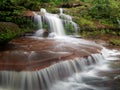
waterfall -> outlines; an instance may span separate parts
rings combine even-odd
[[[86,83],[84,83],[84,80],[86,77],[89,82],[89,78],[92,78],[94,77],[98,79],[98,81],[102,77],[95,75],[96,71],[101,70],[108,70],[106,62],[109,62],[106,60],[110,60],[110,59],[114,60],[118,60],[120,58],[116,58],[116,56],[120,55],[120,52],[116,51],[108,50],[104,48],[103,49],[101,52],[102,53],[91,54],[90,56],[81,58],[77,57],[76,58],[63,61],[61,59],[61,61],[50,66],[46,68],[40,70],[32,71],[19,71],[21,72],[13,71],[0,71],[0,90],[79,90],[110,90],[108,89],[99,89],[90,85],[89,85]]]
[[[120,52],[108,50],[104,48],[103,48],[102,52],[97,54],[93,54],[87,57],[79,58],[75,58],[70,60],[62,61],[58,62],[60,63],[55,63],[52,65],[46,68],[36,71],[23,71],[19,72],[13,71],[0,71],[0,90],[69,90],[78,90],[79,87],[79,90],[104,90],[102,89],[97,89],[94,87],[88,85],[83,81],[84,77],[91,77],[102,78],[95,75],[95,74],[98,69],[103,69],[103,70],[107,69],[106,66],[105,61],[110,59],[114,60],[117,55],[120,55]],[[87,88],[88,89],[83,89],[83,88]],[[76,87],[73,86],[76,85]]]
[[[100,54],[94,54],[90,56],[85,58],[75,58],[74,60],[70,60],[62,61],[58,63],[51,65],[51,66],[41,70],[37,71],[24,71],[20,72],[10,71],[0,71],[0,88],[2,88],[2,90],[7,90],[7,88],[9,88],[8,90],[49,90],[50,87],[52,87],[52,85],[56,82],[60,80],[62,80],[67,77],[71,76],[75,73],[77,73],[81,72],[85,70],[92,65],[97,64],[104,60],[104,57]]]
[[[74,34],[73,33],[77,34],[78,32],[79,27],[78,26],[75,22],[72,21],[72,17],[63,13],[63,9],[61,7],[60,9],[60,13],[59,15],[55,14],[48,13],[45,9],[41,8],[40,13],[40,14],[35,13],[34,15],[34,19],[35,23],[38,27],[38,30],[35,34],[35,36],[41,36],[39,37],[44,36],[41,34],[43,34],[45,29],[46,30],[50,33],[49,34],[48,36],[52,37],[53,36],[65,36],[66,34],[66,32],[70,32],[70,34]]]
[[[62,21],[59,17],[58,15],[49,13],[44,9],[42,8],[40,11],[40,15],[35,13],[34,17],[34,21],[37,22],[38,28],[39,28],[37,32],[34,34],[37,36],[43,36],[41,35],[45,32],[43,31],[46,30],[50,33],[48,36],[53,36],[53,34],[54,32],[54,35],[63,36],[65,36],[64,27],[62,23]]]
[[[61,7],[60,10],[60,18],[62,19],[64,26],[67,31],[77,35],[78,33],[79,28],[80,29],[79,27],[76,23],[72,21],[72,17],[69,15],[63,13],[63,9]]]
[[[63,14],[63,10],[64,9],[60,8],[60,14]]]
[[[37,28],[42,29],[42,17],[39,15],[35,13],[34,14],[34,23],[39,27]]]
[[[120,29],[120,20],[118,18],[117,21]]]
[[[102,84],[106,84],[103,81],[108,81],[109,82],[108,80],[110,79],[108,77],[103,76],[102,77],[98,75],[98,73],[99,71],[102,71],[106,73],[108,71],[108,72],[112,70],[109,68],[109,64],[108,63],[110,63],[110,61],[109,60],[115,61],[115,60],[120,60],[120,58],[116,58],[116,56],[120,55],[120,52],[116,50],[108,50],[108,49],[106,49],[105,48],[102,50],[102,58],[101,55],[92,55],[92,57],[88,57],[89,58],[89,66],[86,67],[85,63],[87,63],[86,59],[85,62],[81,62],[81,65],[83,65],[82,67],[84,67],[85,64],[85,68],[83,68],[83,71],[79,73],[77,73],[63,80],[60,80],[50,88],[50,90],[114,90],[115,88],[113,88],[111,89],[111,86],[109,85],[106,87],[103,85]],[[93,65],[93,62],[91,62],[94,59],[96,64]],[[100,83],[97,82],[101,82],[101,85],[98,85],[98,87],[97,87],[97,84],[100,84]],[[90,82],[94,82],[93,85]],[[115,90],[119,90],[119,88]],[[106,55],[104,56],[104,55]],[[99,59],[99,60],[98,60]],[[84,61],[84,60],[83,60]],[[78,68],[78,67],[77,67]],[[118,71],[119,72],[119,71]],[[112,72],[113,73],[113,72]],[[111,74],[110,74],[111,75]],[[116,78],[116,77],[115,77]],[[102,81],[102,82],[101,81]],[[119,85],[119,84],[118,84]],[[116,86],[115,86],[116,87]]]
[[[23,43],[16,42],[18,47],[16,47],[9,50],[12,51],[18,50],[14,53],[18,53],[17,54],[11,53],[12,57],[11,59],[9,56],[9,52],[7,58],[3,55],[0,53],[1,57],[3,57],[3,60],[0,60],[1,65],[2,69],[0,71],[0,90],[112,90],[110,89],[99,89],[89,84],[89,82],[92,78],[94,82],[96,79],[99,80],[105,77],[101,77],[95,74],[99,70],[108,70],[108,61],[111,60],[116,60],[120,59],[120,53],[120,52],[109,50],[106,49],[101,46],[96,44],[95,42],[87,41],[83,39],[79,39],[67,37],[63,37],[63,38],[48,39],[38,40],[37,39],[35,43],[33,42],[34,38],[26,43],[26,40],[22,39],[19,40],[25,42]],[[60,15],[53,14],[49,13],[44,9],[42,8],[39,15],[35,13],[34,17],[34,21],[37,26],[38,26],[38,31],[34,34],[39,37],[43,37],[46,32],[50,32],[48,36],[52,37],[57,36],[65,36],[65,29],[68,30],[75,30],[76,34],[77,33],[78,29],[78,27],[76,23],[72,21],[72,17],[63,13],[63,9],[61,7],[60,11]],[[22,69],[22,71],[11,71],[14,69],[14,65],[13,67],[10,62],[13,61],[17,69],[17,63],[18,63],[14,57],[14,56],[19,58],[19,59],[21,66],[18,65],[19,68],[23,68],[21,63],[35,61],[36,59],[35,67],[38,67],[38,69],[31,69],[32,66],[27,66],[27,64],[25,64],[26,68],[30,68],[29,70],[27,69]],[[59,53],[65,54],[66,53],[70,53],[69,58],[63,57],[58,55],[57,58],[52,58],[52,62],[50,57],[52,57],[56,55],[54,53],[58,54]],[[43,60],[42,57],[41,53],[35,53],[41,51],[48,51],[52,53],[48,54],[43,53],[43,54]],[[12,67],[13,69],[7,70],[5,64],[9,64],[8,67]],[[20,52],[20,50],[24,50],[27,52]],[[43,64],[47,62],[48,63],[48,67],[47,64],[43,65]],[[48,43],[48,45],[52,47],[46,47]],[[15,41],[13,41],[13,44],[15,44]],[[37,58],[38,55],[41,58]],[[45,59],[44,58],[45,57],[47,57],[47,60]],[[35,47],[34,49],[30,47]],[[41,62],[37,62],[37,60],[39,61]],[[47,44],[46,43],[42,42],[47,42]],[[39,67],[42,67],[42,69],[40,68]],[[48,41],[51,40],[51,42]],[[32,44],[34,43],[35,45]],[[31,53],[26,53],[29,52]],[[28,60],[27,58],[28,55]]]
[[[56,16],[51,14],[46,14],[48,15],[45,15],[46,24],[47,22],[50,28],[50,31],[55,33],[60,36],[64,36],[65,35],[64,28],[62,22],[63,21]]]

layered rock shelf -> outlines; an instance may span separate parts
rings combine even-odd
[[[54,39],[41,39],[27,38],[19,38],[10,42],[10,43],[15,46],[8,49],[9,50],[4,50],[0,51],[0,70],[17,71],[33,71],[42,69],[50,66],[61,61],[68,60],[70,60],[76,58],[85,57],[83,58],[90,56],[92,54],[100,53],[101,49],[102,48],[96,45],[88,44],[80,43],[82,44],[77,44],[69,42],[59,41],[58,39],[58,41]],[[7,48],[6,46],[5,48]]]

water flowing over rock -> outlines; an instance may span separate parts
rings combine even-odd
[[[71,38],[71,41],[70,38],[58,39],[41,39],[41,40],[26,38],[21,38],[14,40],[13,43],[17,46],[15,46],[16,48],[11,51],[11,50],[1,52],[0,55],[0,70],[10,70],[20,71],[25,70],[29,71],[43,69],[41,68],[47,67],[51,65],[56,62],[56,63],[60,61],[65,61],[63,60],[70,59],[76,57],[86,57],[92,54],[99,53],[102,48],[98,46],[98,45],[93,42],[91,42],[84,40],[78,40]],[[69,39],[70,41],[67,40]]]
[[[63,22],[64,26],[67,31],[77,35],[78,33],[79,28],[80,29],[79,27],[76,23],[72,21],[72,17],[69,15],[67,15],[63,13],[63,9],[61,7],[60,10],[60,15],[59,15]]]
[[[69,56],[70,54],[67,52],[51,52],[47,54],[45,53],[47,52],[36,53],[38,52],[33,52],[27,53],[29,52],[25,52],[22,54],[19,53],[23,53],[17,51],[13,53],[11,51],[11,55],[15,53],[19,54],[18,55],[19,61],[15,62],[14,60],[14,64],[16,64],[16,66],[12,65],[11,66],[12,62],[11,63],[7,61],[7,56],[2,68],[5,69],[5,63],[8,64],[9,68],[12,67],[12,69],[17,68],[20,66],[20,68],[23,68],[24,65],[21,64],[26,64],[27,68],[26,71],[24,68],[22,71],[18,72],[14,71],[2,70],[0,72],[0,89],[3,90],[68,90],[68,88],[70,88],[69,90],[78,90],[78,88],[81,90],[92,90],[90,89],[97,90],[104,90],[102,89],[89,85],[86,83],[84,83],[84,78],[92,78],[101,79],[103,78],[96,75],[94,74],[99,70],[109,70],[107,64],[104,63],[111,59],[114,60],[118,59],[113,57],[115,57],[120,54],[120,53],[110,52],[108,54],[108,50],[107,49],[103,49],[101,52],[101,53],[90,54],[89,56],[81,57],[68,58],[65,60],[62,58],[57,60],[56,57],[56,56],[65,55],[65,54]],[[55,54],[55,61],[52,57],[52,61],[53,61],[51,65],[46,65],[49,64],[50,63],[50,59],[51,55],[54,57]],[[27,62],[25,55],[27,56],[28,55],[30,59]],[[42,58],[46,58],[46,55],[49,56],[50,56],[48,60]],[[42,59],[43,60],[39,63],[38,59]],[[12,57],[13,59],[11,60],[13,60],[17,57]],[[24,59],[22,58],[19,57],[24,57]],[[41,55],[40,56],[40,57],[37,56]],[[107,90],[108,89],[104,89],[105,90]],[[44,67],[45,64],[46,66]],[[40,68],[42,67],[43,69]],[[25,62],[24,60],[25,58]],[[75,88],[74,86],[75,84]]]
[[[120,20],[118,18],[117,21],[120,29]]]
[[[68,23],[73,25],[76,29],[77,31],[77,26],[72,20],[71,16],[63,14],[63,9],[60,9],[60,14],[59,16],[54,14],[47,13],[46,9],[41,8],[41,13],[40,15],[35,13],[34,20],[39,29],[33,36],[29,37],[23,37],[15,39],[9,43],[15,46],[7,49],[6,48],[8,47],[3,48],[0,52],[0,90],[113,90],[115,89],[110,89],[109,85],[105,87],[104,88],[103,82],[112,81],[110,78],[108,78],[97,75],[100,72],[110,71],[109,65],[110,61],[120,61],[120,52],[116,50],[109,50],[99,45],[94,42],[79,38],[79,39],[68,37],[70,36],[65,36],[64,30],[64,26],[68,24]],[[118,79],[118,75],[113,77],[114,80]],[[50,29],[50,31],[48,30],[46,29]],[[119,71],[118,69],[116,72]]]
[[[9,90],[45,90],[52,86],[52,84],[58,80],[60,80],[64,79],[64,78],[72,75],[72,74],[80,72],[84,70],[89,66],[102,61],[103,59],[104,61],[104,59],[101,54],[94,54],[92,55],[87,58],[77,58],[73,60],[63,61],[60,62],[52,65],[50,67],[43,69],[39,71],[31,71],[33,72],[27,71],[18,72],[12,71],[0,71],[0,86],[4,88],[5,87],[9,88]]]
[[[38,26],[39,29],[38,32],[45,29],[49,31],[49,33],[56,33],[54,34],[60,36],[64,36],[66,35],[65,32],[71,32],[77,34],[78,30],[78,25],[74,22],[72,21],[72,17],[68,15],[64,14],[63,15],[63,10],[64,9],[60,8],[60,13],[59,15],[55,14],[48,13],[45,9],[42,8],[40,11],[40,15],[35,13],[34,17],[34,21]],[[38,35],[37,32],[35,35],[39,36]]]

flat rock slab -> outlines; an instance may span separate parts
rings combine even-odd
[[[14,46],[10,48],[9,46],[9,49],[0,51],[0,70],[19,71],[28,71],[39,70],[49,66],[55,63],[66,60],[70,60],[74,58],[86,57],[92,54],[99,53],[100,53],[101,47],[95,45],[80,43],[82,44],[78,44],[70,42],[66,42],[53,39],[41,39],[25,38],[19,38],[14,40],[10,43]],[[7,49],[7,46],[6,47]]]

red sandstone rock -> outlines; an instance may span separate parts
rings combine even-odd
[[[11,48],[14,50],[9,50],[0,52],[0,70],[9,70],[22,71],[27,70],[31,71],[34,70],[38,70],[49,66],[53,64],[54,63],[61,62],[59,61],[69,60],[73,59],[77,57],[86,57],[90,55],[96,53],[100,53],[98,52],[102,49],[100,47],[87,45],[76,45],[71,43],[71,44],[67,42],[61,42],[55,41],[51,39],[52,40],[47,39],[43,39],[39,40],[27,38],[20,38],[12,41],[11,43],[15,45],[15,48]]]

